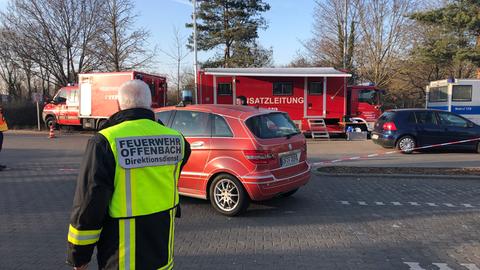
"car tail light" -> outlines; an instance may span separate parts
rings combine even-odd
[[[274,160],[274,156],[270,151],[262,150],[243,150],[244,154],[246,158],[247,159],[251,162],[255,164],[268,164],[269,162]]]
[[[383,130],[392,131],[398,130],[397,129],[395,125],[394,122],[387,122],[383,124]]]

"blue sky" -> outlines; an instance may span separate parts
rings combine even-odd
[[[295,56],[297,52],[302,49],[301,41],[308,39],[312,36],[311,32],[313,20],[313,11],[315,4],[315,0],[265,0],[270,4],[271,8],[268,12],[263,13],[269,24],[268,29],[259,33],[260,43],[265,47],[273,47],[274,65],[284,65],[289,63]],[[187,0],[134,0],[135,5],[135,10],[139,15],[136,26],[143,27],[150,31],[151,37],[149,41],[150,45],[166,51],[172,46],[173,40],[173,28],[176,27],[181,31],[182,35],[187,36],[192,32],[184,27],[185,23],[191,20],[192,7]],[[154,67],[153,71],[161,73],[170,73],[174,66],[171,59],[160,52],[158,54],[158,62]],[[184,65],[193,65],[193,54],[190,54],[183,62]],[[211,54],[200,52],[198,56],[199,61],[206,60]],[[0,0],[0,8],[4,9],[8,0]]]
[[[313,20],[313,15],[315,3],[313,0],[267,0],[271,7],[264,15],[269,24],[268,28],[259,32],[260,43],[265,47],[273,47],[274,65],[284,65],[289,63],[302,48],[301,41],[308,39],[312,36],[311,32]],[[173,33],[173,27],[179,28],[184,36],[188,36],[192,31],[184,27],[185,23],[189,21],[193,9],[187,0],[160,0],[156,1],[148,0],[136,0],[137,5],[136,8],[140,15],[138,19],[138,25],[145,27],[150,30],[152,35],[151,42],[167,52],[172,45]],[[163,73],[167,73],[174,65],[170,59],[160,52],[158,57],[159,61],[159,68]],[[199,61],[206,60],[211,54],[199,52]],[[190,65],[193,61],[193,55],[189,55],[184,61],[184,65]]]

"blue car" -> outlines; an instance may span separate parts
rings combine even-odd
[[[480,126],[467,119],[453,113],[444,111],[427,109],[396,109],[384,112],[376,122],[371,137],[373,142],[386,148],[395,148],[405,153],[410,153],[419,147],[453,142],[465,140],[470,140],[470,141],[441,147],[461,149],[471,149],[480,153]]]

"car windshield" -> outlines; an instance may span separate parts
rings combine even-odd
[[[300,133],[300,132],[296,126],[288,116],[287,114],[283,113],[270,113],[256,116],[249,118],[246,122],[247,126],[250,130],[256,137],[264,139],[284,137],[285,136],[289,136]]]

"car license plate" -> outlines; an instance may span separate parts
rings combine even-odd
[[[376,134],[374,134],[371,136],[372,137],[370,138],[375,140],[379,138],[380,137]]]
[[[300,153],[294,153],[292,154],[288,154],[281,157],[281,167],[289,167],[295,165],[299,163],[299,159]]]

